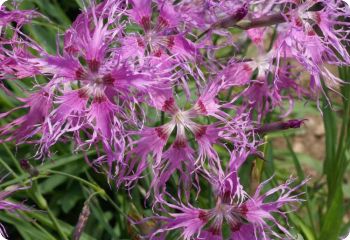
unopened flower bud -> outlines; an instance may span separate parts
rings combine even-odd
[[[20,162],[20,164],[23,170],[27,171],[31,176],[32,177],[34,177],[39,175],[39,172],[37,168],[33,167],[27,159],[22,159]]]
[[[244,4],[243,6],[238,9],[230,16],[222,20],[217,24],[214,25],[216,25],[215,27],[225,28],[234,26],[237,22],[241,20],[247,15],[248,11],[248,4]]]
[[[255,132],[261,134],[282,130],[286,130],[292,128],[300,128],[306,119],[298,120],[300,119],[294,119],[284,122],[277,122],[264,125],[256,129]]]
[[[75,228],[73,235],[73,240],[79,240],[83,232],[86,225],[91,212],[89,206],[89,200],[85,201],[82,211],[79,216],[78,222]]]

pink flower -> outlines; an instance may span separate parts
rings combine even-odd
[[[234,86],[243,86],[249,83],[251,79],[254,70],[251,65],[250,62],[238,62],[232,61],[227,64],[223,70],[221,70],[216,77],[222,79],[226,84],[225,88],[228,88]]]
[[[202,209],[194,207],[188,204],[186,205],[178,203],[174,204],[165,202],[161,202],[170,209],[176,211],[176,213],[169,213],[167,217],[158,217],[165,223],[159,230],[155,231],[151,237],[174,230],[181,230],[181,237],[186,240],[197,239],[223,239],[222,230],[224,226],[228,226],[231,231],[229,239],[249,239],[253,240],[264,239],[294,239],[294,237],[271,213],[275,213],[285,218],[285,213],[280,208],[284,206],[293,206],[301,201],[299,197],[301,193],[295,193],[305,182],[295,187],[289,187],[293,180],[288,180],[286,183],[271,189],[261,195],[261,190],[270,179],[260,184],[253,197],[248,197],[244,202],[237,202],[233,201],[229,202],[222,201],[222,197],[219,197],[214,208],[208,209]],[[267,200],[267,197],[278,194],[277,200]],[[278,231],[273,228],[277,227]]]
[[[28,108],[29,110],[27,114],[14,120],[11,122],[0,127],[0,135],[5,138],[0,140],[0,142],[16,140],[18,144],[22,143],[31,138],[36,134],[42,130],[42,126],[52,106],[52,98],[51,93],[46,90],[47,89],[42,89],[37,92],[32,94],[27,98],[17,98],[25,105],[15,108],[8,112],[0,114],[0,118],[4,118],[16,110],[24,108]]]
[[[96,164],[107,162],[111,172],[117,162],[122,161],[125,145],[125,135],[124,128],[125,124],[137,124],[134,117],[128,119],[125,112],[138,102],[139,98],[133,97],[131,93],[146,95],[147,89],[159,83],[159,79],[146,73],[139,74],[136,66],[132,66],[121,60],[121,56],[114,52],[110,53],[110,48],[121,29],[117,27],[113,28],[118,21],[121,12],[120,5],[108,1],[90,9],[79,17],[67,34],[73,36],[75,51],[66,40],[68,53],[63,56],[53,56],[45,55],[42,59],[38,59],[37,63],[43,73],[52,74],[53,78],[49,84],[59,93],[55,102],[58,106],[47,118],[44,134],[41,141],[41,150],[45,152],[63,136],[71,132],[76,140],[78,149],[88,149],[92,145],[101,142],[105,153],[98,157]],[[88,65],[83,65],[79,62],[78,57],[83,57]],[[83,141],[79,132],[84,131],[88,139]],[[74,90],[67,88],[67,84],[74,89],[78,85],[78,89]],[[89,27],[93,23],[94,29]]]
[[[137,139],[130,143],[130,150],[127,155],[126,162],[121,165],[119,174],[118,186],[125,182],[126,186],[131,186],[141,177],[144,170],[148,167],[149,163],[148,157],[152,156],[151,168],[154,175],[150,190],[155,192],[156,198],[160,198],[166,190],[165,185],[168,181],[170,176],[176,171],[180,174],[180,180],[179,184],[186,189],[193,184],[197,185],[195,179],[197,170],[202,171],[206,163],[213,167],[218,167],[220,164],[219,156],[213,145],[219,145],[226,149],[225,142],[231,142],[234,146],[233,151],[238,151],[242,149],[255,149],[255,144],[248,129],[252,129],[250,123],[247,119],[247,115],[242,114],[240,117],[230,117],[224,110],[224,108],[230,108],[230,104],[221,104],[217,99],[218,92],[225,86],[219,81],[208,84],[202,93],[190,108],[186,110],[180,108],[173,97],[163,98],[158,98],[158,100],[162,100],[163,104],[160,109],[170,117],[170,121],[162,125],[155,127],[145,127],[142,131],[130,133]],[[216,122],[209,124],[200,123],[200,118],[209,116],[214,118]],[[190,145],[189,138],[193,138],[197,141],[194,146]],[[175,139],[171,138],[172,132],[176,129]]]
[[[181,15],[183,20],[189,27],[193,27],[198,28],[202,30],[206,30],[214,24],[220,23],[225,24],[223,21],[232,21],[230,22],[238,21],[245,17],[248,11],[248,6],[247,1],[235,0],[222,1],[208,0],[198,0],[194,1],[186,0],[180,2],[177,7],[178,11]]]
[[[165,75],[170,71],[162,65],[149,67],[149,59],[137,64],[123,58],[114,46],[123,30],[123,24],[119,25],[120,19],[125,10],[121,2],[105,1],[98,5],[93,5],[79,16],[65,35],[64,54],[50,55],[29,39],[20,39],[11,42],[17,51],[6,51],[7,57],[6,61],[7,74],[11,74],[21,77],[43,75],[50,79],[48,83],[39,87],[39,91],[22,100],[26,104],[20,108],[30,108],[29,113],[0,128],[0,134],[5,138],[1,141],[10,141],[15,140],[21,143],[27,142],[37,134],[41,136],[40,140],[34,140],[40,145],[36,156],[41,158],[50,153],[51,147],[59,141],[74,140],[76,149],[85,151],[95,145],[101,145],[104,151],[98,153],[98,158],[92,162],[98,165],[106,163],[109,167],[109,173],[111,177],[115,174],[117,162],[122,162],[126,145],[126,137],[125,126],[131,126],[138,127],[142,120],[138,112],[133,111],[140,101],[152,102],[156,92],[164,95],[163,91],[169,91],[171,76]],[[8,116],[13,111],[1,114],[1,118]],[[30,74],[25,74],[23,69],[29,69]],[[36,53],[31,54],[29,50]]]
[[[346,26],[347,22],[343,22],[339,19],[349,16],[349,11],[347,6],[337,1],[307,1],[302,3],[298,2],[293,3],[296,7],[286,13],[284,17],[288,20],[286,26],[280,29],[280,35],[276,47],[279,57],[288,57],[293,56],[304,68],[311,75],[310,87],[314,95],[318,96],[323,92],[323,88],[321,78],[323,78],[327,87],[335,91],[337,86],[343,82],[328,69],[326,64],[341,65],[350,65],[350,56],[345,46],[350,42],[343,37],[347,35],[345,28],[335,26],[340,25]],[[316,4],[321,7],[315,8]],[[340,59],[338,55],[342,56]]]
[[[242,95],[244,96],[245,102],[245,106],[243,111],[251,110],[255,110],[258,114],[258,121],[269,112],[273,111],[277,108],[281,108],[281,117],[285,117],[289,115],[292,111],[294,106],[295,99],[309,96],[309,91],[303,88],[296,79],[300,76],[291,72],[298,70],[297,69],[289,66],[285,66],[281,65],[276,71],[276,69],[269,71],[259,77],[259,75],[256,80],[251,80],[251,84]],[[275,77],[273,83],[269,82],[268,77],[268,73],[273,73]],[[289,107],[285,108],[286,105],[285,102],[289,102]]]
[[[0,25],[1,27],[5,26],[6,27],[10,27],[8,26],[11,22],[15,22],[18,24],[17,28],[19,28],[24,24],[30,22],[31,19],[38,16],[39,14],[36,12],[32,10],[19,10],[17,9],[9,11],[5,10],[5,8],[4,7],[0,7]],[[0,27],[0,31],[1,33],[1,29]]]
[[[0,211],[7,211],[26,210],[30,210],[30,208],[26,206],[21,203],[15,203],[8,200],[6,199],[9,197],[14,193],[17,191],[24,189],[17,186],[11,186],[0,192]],[[7,237],[6,231],[4,227],[0,224],[0,236]]]
[[[152,15],[151,0],[132,0],[132,8],[129,12],[130,18],[139,24],[143,30],[143,34],[136,33],[130,34],[124,39],[122,41],[122,54],[125,58],[130,57],[140,57],[141,59],[145,56],[154,56],[159,57],[163,55],[172,56],[179,61],[191,59],[191,60],[195,59],[197,53],[194,44],[188,41],[183,33],[179,32],[179,19],[180,15],[176,12],[172,4],[168,1],[158,1],[158,7],[159,15],[154,23],[152,20]]]

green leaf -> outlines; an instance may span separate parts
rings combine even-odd
[[[67,176],[59,175],[52,175],[52,176],[41,183],[40,186],[41,192],[44,194],[54,190],[57,187],[65,183],[67,183],[66,182],[68,178]],[[69,173],[77,176],[86,170],[88,166],[83,161],[82,163],[78,162],[77,164],[71,164],[68,166],[67,166],[62,170],[66,173]]]
[[[324,173],[331,178],[332,178],[333,167],[336,148],[337,132],[337,127],[335,114],[332,110],[327,101],[325,97],[323,97],[323,109],[322,107],[324,126],[325,126],[326,152],[326,158],[324,164]]]
[[[296,154],[293,149],[289,139],[286,137],[285,137],[287,144],[289,150],[293,160],[295,168],[296,168],[299,180],[301,181],[305,179],[305,176],[302,168],[298,158]]]
[[[30,221],[30,219],[26,217],[19,218],[19,214],[21,213],[13,213],[1,212],[0,214],[0,218],[1,222],[5,222],[10,224],[16,227],[16,228],[24,239],[27,240],[33,240],[40,239],[55,240],[56,238],[54,237],[38,224],[34,221]]]
[[[288,216],[295,226],[299,229],[301,234],[302,234],[305,240],[316,240],[316,238],[312,231],[312,229],[306,224],[305,223],[302,218],[301,218],[297,215],[294,213],[289,213]]]
[[[343,196],[342,191],[340,187],[338,187],[330,206],[327,212],[323,218],[324,221],[321,229],[320,240],[340,239],[339,238],[340,232],[342,224],[343,214],[344,214],[343,201]]]
[[[62,197],[58,199],[58,203],[60,204],[62,209],[65,214],[69,213],[73,207],[75,207],[79,200],[83,199],[83,195],[81,194],[79,194],[80,188],[81,187],[77,184],[75,184],[69,188]]]

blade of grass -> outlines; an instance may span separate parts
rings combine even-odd
[[[75,1],[78,5],[80,9],[84,9],[84,6],[81,0],[75,0]]]
[[[17,159],[11,151],[7,144],[6,143],[2,143],[3,146],[5,150],[13,162],[18,171],[22,174],[24,173],[24,172],[20,165],[18,160]]]
[[[323,217],[323,224],[321,229],[320,238],[318,239],[322,240],[339,239],[339,236],[342,224],[343,216],[344,212],[343,207],[342,201],[343,203],[343,194],[341,188],[337,188],[337,191],[336,191],[331,203],[330,207],[329,207],[327,212]]]
[[[4,166],[6,170],[10,173],[16,178],[18,178],[18,176],[10,167],[0,156],[0,163]]]
[[[55,230],[55,227],[51,221],[46,213],[42,212],[27,212],[26,215],[30,216],[30,217],[35,219],[41,223],[43,225],[53,230]],[[64,221],[58,220],[58,222],[60,225],[64,233],[68,236],[73,232],[74,228],[74,227]],[[85,233],[84,232],[80,240],[93,240],[95,239]]]
[[[296,169],[298,175],[299,181],[303,181],[305,179],[305,175],[299,160],[292,147],[290,140],[286,137],[285,137],[287,144],[287,146],[292,156],[293,162]],[[310,197],[309,197],[307,185],[304,185],[303,188],[306,198],[306,203],[305,203],[307,210],[308,215],[311,226],[311,229],[313,236],[316,236],[316,231],[315,224],[313,219],[312,210],[310,203]]]
[[[326,156],[324,164],[324,172],[327,176],[333,173],[332,172],[333,159],[335,155],[335,150],[337,135],[337,126],[334,112],[332,110],[328,104],[327,100],[323,96],[323,110],[322,108],[323,116],[323,120],[325,129],[326,151]],[[330,181],[330,179],[327,180]]]
[[[117,236],[113,229],[110,225],[104,214],[104,213],[98,201],[99,200],[92,200],[90,206],[92,210],[92,214],[98,219],[100,224],[102,224],[104,228],[110,235],[111,236],[113,236],[113,239],[117,239],[120,237],[118,236]]]
[[[334,117],[334,113],[324,108],[324,121],[326,129],[326,149],[327,157],[324,171],[327,177],[327,185],[328,189],[327,202],[327,209],[326,213],[323,217],[323,219],[320,236],[321,240],[335,239],[339,238],[340,233],[343,221],[344,209],[344,205],[342,187],[342,183],[346,167],[349,162],[349,159],[346,154],[346,151],[350,142],[350,128],[349,124],[350,118],[350,88],[349,84],[345,84],[340,88],[344,97],[343,100],[343,110],[344,114],[342,124],[340,130],[339,138],[337,138],[337,134],[338,130],[335,121],[330,117],[331,113]],[[340,78],[349,82],[350,74],[349,68],[339,68],[339,74]],[[332,152],[327,151],[331,149]]]
[[[0,214],[0,218],[1,222],[5,222],[10,224],[16,227],[16,228],[24,239],[27,240],[35,240],[40,239],[55,240],[56,238],[54,237],[45,230],[38,224],[34,221],[28,221],[28,219],[24,218],[23,219],[19,217],[17,213],[10,213],[2,212],[4,213]]]
[[[83,154],[80,154],[76,155],[70,155],[67,157],[59,158],[57,161],[55,158],[50,162],[46,164],[42,165],[37,168],[40,172],[44,172],[47,170],[49,170],[61,167],[61,166],[68,165],[73,162],[79,160],[81,160],[84,156]],[[0,188],[2,188],[15,184],[19,183],[27,179],[27,183],[36,178],[30,179],[29,178],[29,174],[25,173],[24,173],[17,178],[0,184]],[[90,151],[85,154],[89,155],[87,156],[95,154],[95,151]],[[46,175],[40,175],[39,178],[44,177],[46,177]]]
[[[305,240],[316,240],[316,238],[314,234],[312,229],[306,224],[305,223],[302,218],[301,218],[297,215],[293,213],[288,214],[288,215],[290,219],[294,224],[301,232],[302,234],[305,238]]]

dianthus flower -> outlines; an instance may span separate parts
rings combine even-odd
[[[218,171],[208,175],[208,180],[211,184],[213,188],[213,196],[216,200],[216,204],[213,208],[207,209],[198,208],[188,203],[183,203],[179,202],[170,196],[168,201],[161,199],[162,206],[160,212],[171,212],[166,216],[162,215],[154,217],[164,224],[150,235],[150,239],[160,236],[164,238],[171,231],[179,230],[182,238],[187,240],[194,239],[215,239],[219,240],[226,239],[254,240],[279,239],[294,239],[294,237],[281,222],[280,219],[286,219],[286,212],[282,209],[287,206],[292,207],[291,210],[295,209],[295,205],[301,201],[300,196],[303,193],[297,191],[305,182],[293,187],[290,186],[295,180],[291,178],[281,185],[271,188],[264,193],[262,191],[272,179],[269,179],[259,185],[252,196],[249,196],[241,185],[237,176],[237,172],[248,155],[242,152],[241,156],[232,156],[229,166],[226,172]],[[224,228],[230,230],[229,236],[224,237],[223,232]],[[274,196],[274,200],[270,199]]]
[[[304,68],[310,75],[310,88],[316,96],[323,92],[322,78],[325,81],[325,86],[337,92],[337,86],[342,83],[342,80],[332,73],[327,64],[342,66],[345,65],[350,65],[350,55],[346,48],[349,46],[348,33],[348,24],[346,20],[349,16],[350,12],[349,7],[341,1],[333,0],[331,1],[277,1],[281,4],[290,4],[289,8],[282,14],[286,18],[287,24],[280,26],[280,31],[279,38],[275,46],[281,57],[289,58],[294,57]]]
[[[226,145],[229,144],[232,150],[247,149],[255,149],[255,143],[252,134],[248,132],[252,127],[245,114],[239,116],[233,117],[223,110],[232,108],[232,102],[219,102],[218,95],[225,85],[224,81],[214,81],[208,84],[191,106],[186,110],[181,109],[178,105],[173,95],[164,96],[163,101],[158,105],[158,109],[170,116],[170,121],[162,125],[155,127],[146,127],[140,132],[134,132],[133,134],[140,137],[132,143],[131,151],[127,154],[127,161],[125,165],[121,167],[120,176],[120,182],[127,181],[126,185],[132,184],[143,175],[141,175],[148,166],[148,157],[152,155],[153,159],[151,165],[154,176],[151,185],[157,196],[165,191],[166,183],[174,172],[178,171],[180,175],[180,184],[189,187],[191,186],[191,174],[195,174],[197,168],[203,168],[204,163],[208,162],[210,166],[215,166],[220,165],[219,155],[213,146],[217,145],[229,149]],[[212,123],[207,124],[202,121],[206,118],[213,118]],[[195,146],[189,143],[192,137],[196,142]],[[173,130],[176,129],[175,139],[171,138]]]
[[[128,11],[128,15],[133,23],[137,23],[142,30],[142,33],[133,33],[126,36],[122,39],[122,46],[121,50],[125,58],[132,57],[137,57],[142,59],[146,56],[152,56],[157,57],[166,62],[166,59],[162,56],[172,56],[179,60],[195,59],[197,53],[194,44],[187,40],[185,37],[186,32],[181,31],[180,26],[180,15],[175,10],[170,1],[158,1],[157,7],[158,13],[157,17],[153,18],[152,4],[152,0],[132,0],[131,2],[132,8]]]
[[[94,0],[77,18],[63,36],[63,49],[58,49],[56,54],[47,51],[23,32],[20,28],[36,14],[30,11],[7,11],[0,8],[0,26],[11,32],[0,35],[0,77],[2,89],[23,104],[0,115],[0,119],[9,118],[16,110],[27,110],[25,114],[8,122],[0,127],[0,142],[14,141],[18,144],[27,143],[39,145],[36,156],[42,158],[51,154],[52,147],[59,142],[73,142],[76,151],[86,152],[93,147],[97,155],[93,165],[108,165],[108,177],[115,179],[117,186],[131,189],[149,170],[152,179],[146,197],[153,193],[153,208],[161,226],[149,236],[154,239],[161,239],[175,229],[185,239],[293,239],[292,235],[282,223],[286,216],[284,207],[300,202],[299,185],[291,188],[292,180],[267,190],[270,179],[260,184],[251,197],[240,181],[240,169],[250,156],[264,157],[258,148],[262,143],[261,138],[266,132],[300,127],[304,120],[293,120],[262,124],[266,116],[278,107],[282,110],[280,117],[285,117],[293,110],[294,98],[308,96],[308,91],[300,86],[301,73],[294,73],[301,67],[312,75],[311,90],[317,94],[322,90],[322,77],[328,87],[336,87],[341,81],[327,69],[326,64],[349,65],[350,58],[345,45],[349,43],[347,26],[348,8],[338,1],[302,1],[286,0],[264,1],[218,0],[182,1],[153,0],[134,0],[126,1],[106,0],[97,5]],[[212,188],[212,196],[215,203],[205,209],[191,205],[193,186],[198,197],[202,192],[200,179],[205,179]],[[24,90],[25,97],[15,97],[6,81],[29,78],[39,79],[31,90]],[[217,50],[229,45],[231,59],[216,57]],[[173,196],[168,183],[172,177],[176,178],[178,201]],[[243,37],[235,38],[228,27],[238,27]],[[266,41],[276,23],[276,41]],[[253,41],[254,50],[248,49],[249,39]],[[152,123],[153,115],[162,116]],[[285,109],[285,102],[289,102],[289,108]]]
[[[308,96],[308,92],[295,80],[300,77],[292,71],[296,69],[288,65],[284,66],[281,64],[277,69],[273,64],[274,58],[273,56],[274,52],[272,51],[266,54],[262,54],[258,57],[254,59],[248,59],[241,61],[237,61],[236,59],[232,59],[223,69],[218,71],[217,78],[225,81],[225,85],[224,88],[227,89],[237,87],[244,87],[240,94],[243,96],[244,102],[241,107],[241,111],[246,113],[249,112],[253,114],[255,110],[258,114],[258,120],[277,108],[281,108],[282,112],[281,116],[287,116],[293,109],[295,98],[299,98]],[[275,76],[274,81],[269,81],[269,77],[273,74]],[[289,101],[289,107],[285,110],[285,101]]]
[[[34,17],[38,16],[39,14],[36,12],[32,10],[18,10],[16,9],[11,11],[7,11],[4,6],[0,6],[0,29],[1,31],[1,27],[5,27],[9,24],[13,22],[14,22],[18,25],[16,26],[19,27],[28,22]]]
[[[115,50],[119,37],[123,31],[123,24],[120,19],[125,11],[122,3],[117,4],[113,1],[106,1],[98,5],[94,5],[79,16],[64,36],[65,42],[63,55],[50,55],[33,43],[27,44],[37,51],[39,56],[33,55],[27,58],[15,56],[22,64],[26,63],[35,69],[32,75],[40,74],[49,78],[49,83],[42,85],[37,85],[36,92],[32,93],[26,98],[18,99],[26,104],[18,108],[29,108],[29,113],[1,127],[1,135],[6,137],[2,141],[16,140],[20,144],[37,134],[41,133],[41,138],[35,141],[41,145],[37,154],[39,157],[49,153],[50,148],[58,141],[65,140],[71,135],[75,141],[77,149],[89,149],[92,145],[101,144],[104,150],[94,162],[98,164],[107,162],[112,172],[112,164],[124,158],[125,136],[124,129],[128,124],[137,125],[135,106],[141,99],[145,99],[153,86],[159,93],[166,87],[168,78],[162,77],[162,69],[155,66],[150,70],[146,63],[138,65],[125,59]],[[1,114],[1,117],[5,117],[17,108],[9,112]]]
[[[196,0],[194,1],[186,0],[178,3],[176,6],[177,11],[181,14],[183,20],[191,27],[195,27],[202,30],[205,30],[209,28],[214,24],[218,24],[220,21],[220,24],[225,25],[227,21],[236,22],[240,20],[246,16],[250,2],[251,1],[231,0],[226,1],[204,0]]]
[[[6,211],[25,210],[29,210],[29,207],[26,206],[21,203],[17,203],[7,200],[7,198],[17,191],[24,189],[17,186],[11,186],[6,189],[2,191],[0,191],[0,211]],[[0,223],[0,238],[1,236],[8,237],[4,228]]]
[[[9,11],[4,7],[2,5],[0,8],[0,58],[1,62],[0,69],[0,80],[7,78],[11,78],[12,75],[17,75],[17,77],[25,77],[32,76],[32,69],[28,69],[26,64],[19,65],[17,61],[17,56],[23,57],[30,56],[24,49],[20,47],[13,44],[15,42],[19,42],[18,36],[20,30],[23,25],[29,22],[34,18],[40,16],[40,14],[32,10],[20,10],[16,9]],[[10,40],[6,39],[6,34],[5,29],[9,29],[13,30],[13,35]],[[16,57],[10,57],[13,56],[15,52]]]

